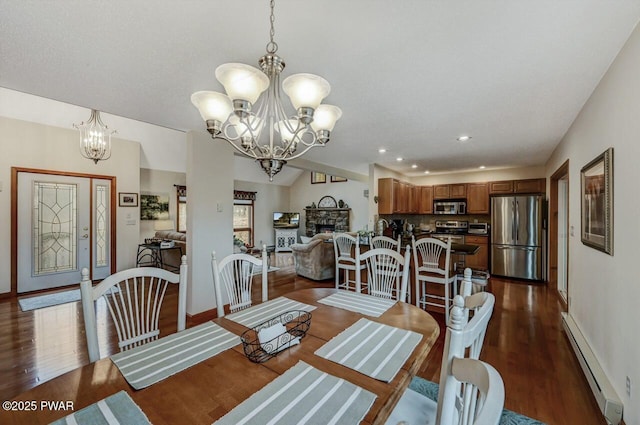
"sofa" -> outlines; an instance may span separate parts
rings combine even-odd
[[[335,275],[335,260],[333,243],[324,241],[332,239],[332,234],[328,233],[321,233],[314,236],[306,243],[298,243],[290,245],[292,251],[295,264],[295,270],[297,275],[308,278],[312,280],[320,280],[333,279]]]
[[[154,237],[159,239],[173,241],[176,246],[180,246],[182,250],[182,255],[187,255],[186,233],[183,233],[171,230],[161,230],[156,232]],[[179,255],[177,250],[169,250],[162,253],[163,257],[162,258],[164,263],[174,266],[179,266],[181,263],[181,259]]]

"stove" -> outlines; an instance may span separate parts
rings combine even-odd
[[[437,220],[435,223],[435,233],[440,234],[466,234],[468,230],[468,221],[446,220]]]

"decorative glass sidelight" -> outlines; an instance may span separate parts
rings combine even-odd
[[[32,232],[33,238],[32,242],[33,252],[33,275],[36,276],[44,274],[75,270],[77,258],[77,239],[76,235],[77,223],[77,186],[73,184],[54,183],[34,181],[33,185],[33,227]]]
[[[107,244],[108,236],[107,232],[108,228],[107,220],[108,214],[108,203],[107,199],[108,189],[107,185],[97,185],[96,188],[95,211],[96,217],[96,239],[95,243],[96,255],[96,266],[108,266],[108,242]]]

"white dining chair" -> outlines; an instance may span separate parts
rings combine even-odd
[[[376,236],[371,239],[371,244],[373,248],[383,248],[395,250],[400,253],[401,247],[401,237],[399,234],[397,240],[386,236]]]
[[[397,251],[385,248],[377,248],[371,249],[362,254],[357,257],[356,261],[364,265],[367,278],[368,294],[374,296],[402,301],[406,300],[406,292],[408,284],[409,267],[410,259],[409,247],[408,246],[404,256]],[[357,288],[363,286],[361,279],[360,273],[356,273]],[[397,276],[401,276],[400,280]]]
[[[229,255],[218,262],[216,259],[216,254],[213,250],[211,262],[218,317],[222,317],[225,315],[222,291],[223,285],[228,297],[229,303],[229,311],[233,313],[252,306],[252,284],[254,275],[261,274],[261,288],[262,302],[268,301],[268,261],[266,245],[263,245],[262,254],[261,258],[257,258],[251,255],[242,253],[233,254]]]
[[[412,248],[414,259],[416,306],[426,310],[427,306],[432,306],[443,310],[445,317],[445,323],[449,323],[449,311],[451,307],[451,301],[457,292],[456,283],[456,275],[450,272],[451,244],[451,238],[446,243],[435,238],[422,238],[416,241],[412,236]]]
[[[143,267],[124,270],[110,275],[94,287],[89,277],[89,272],[87,268],[82,269],[82,280],[80,286],[86,336],[90,363],[100,359],[96,317],[96,301],[102,297],[105,301],[116,330],[118,338],[118,345],[121,351],[145,344],[157,339],[159,335],[159,326],[160,310],[164,300],[167,288],[170,283],[179,285],[178,296],[177,331],[185,330],[186,323],[186,307],[187,263],[186,256],[182,256],[179,274],[155,267]]]
[[[356,259],[360,254],[359,238],[345,233],[334,233],[332,237],[334,246],[335,265],[336,269],[335,278],[335,289],[341,289],[354,290],[357,292],[362,292],[362,287],[358,285],[356,277],[364,268],[363,264],[357,262]],[[350,280],[350,272],[354,272],[354,279]]]
[[[400,234],[396,240],[387,236],[376,236],[371,239],[371,246],[374,248],[385,248],[394,250],[401,254],[402,245],[401,244],[401,236]],[[406,300],[407,302],[411,302],[411,285],[407,285]],[[402,276],[401,274],[398,274],[398,280],[401,280]],[[409,272],[409,270],[406,271]]]
[[[491,293],[478,293],[464,299],[459,295],[454,298],[454,305],[451,311],[451,320],[446,330],[439,384],[438,399],[437,403],[409,387],[400,399],[386,424],[411,423],[459,424],[498,424],[504,401],[504,390],[502,381],[495,369],[479,361],[480,354],[489,320],[492,314],[496,298]],[[476,371],[478,380],[470,376],[471,371]],[[474,310],[475,314],[469,319],[468,310]],[[461,360],[472,360],[469,362],[461,362]],[[431,422],[425,422],[427,417]],[[423,421],[417,423],[418,418]],[[496,389],[490,390],[493,385]]]

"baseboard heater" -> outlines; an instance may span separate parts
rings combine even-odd
[[[563,327],[566,333],[587,380],[602,412],[609,425],[618,425],[622,419],[623,405],[596,358],[579,328],[571,316],[566,313],[562,313],[562,319]]]

